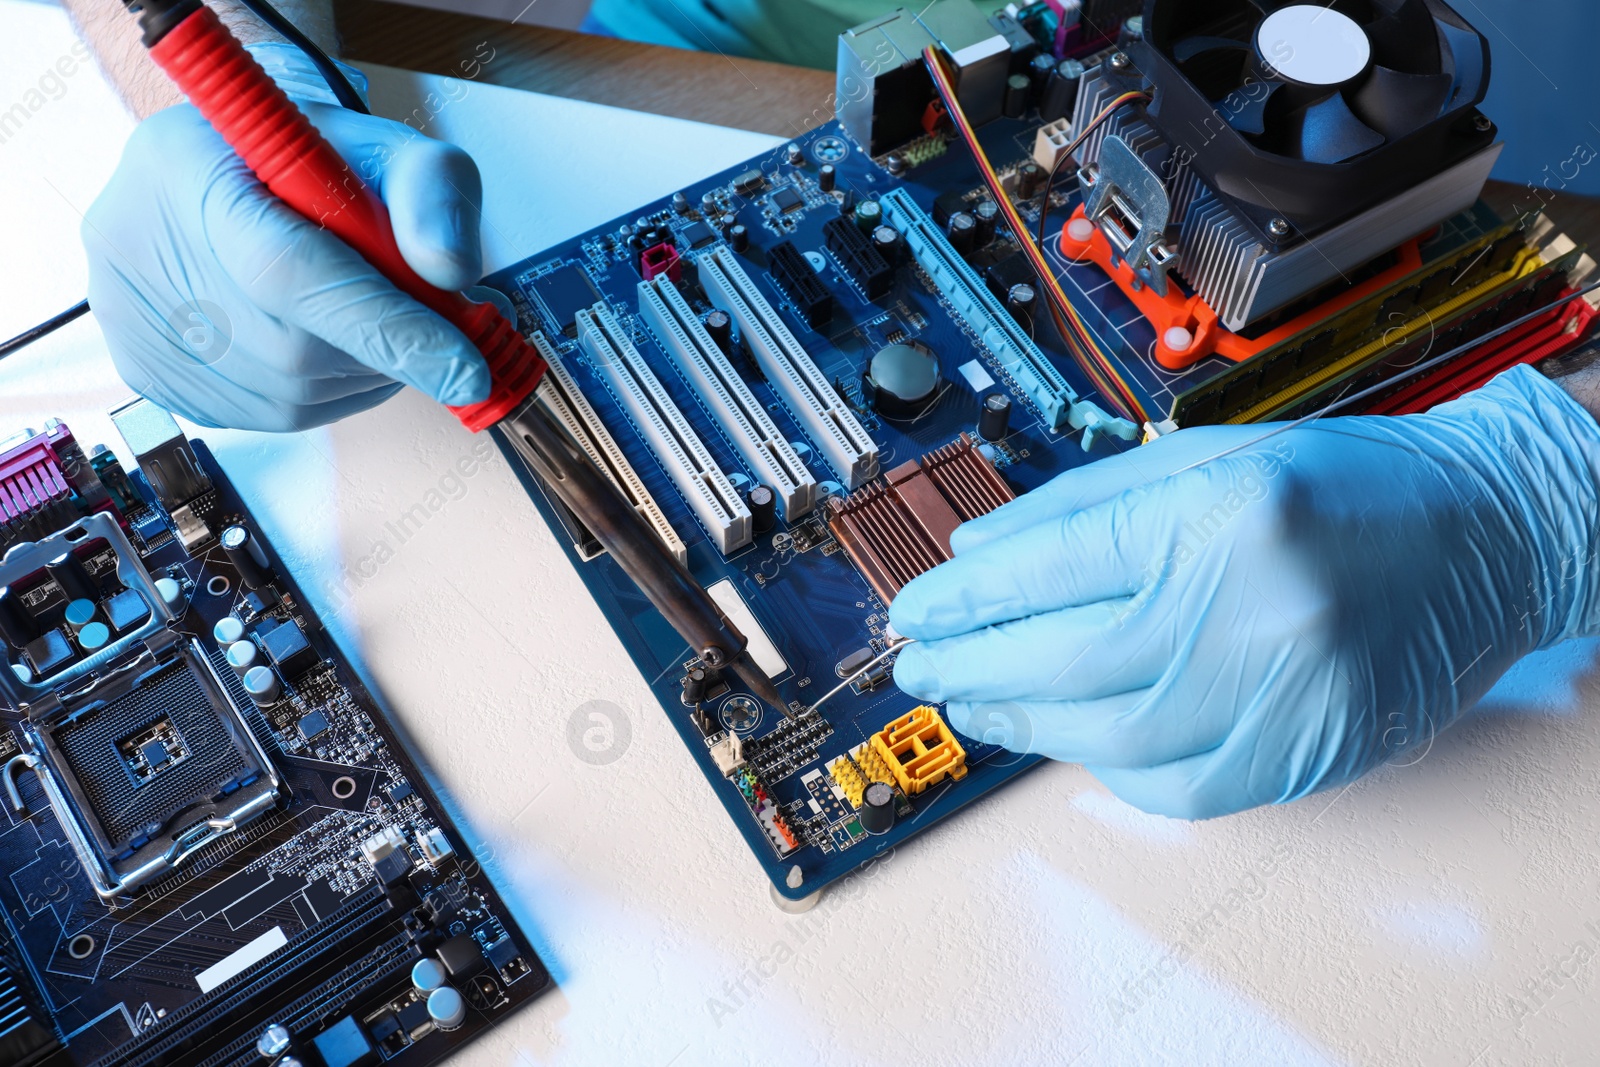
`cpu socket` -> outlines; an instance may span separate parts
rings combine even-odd
[[[5,766],[5,784],[14,807],[22,807],[12,776],[20,767],[33,770],[97,894],[108,903],[176,870],[197,851],[239,830],[278,806],[283,782],[241,712],[248,700],[235,678],[218,670],[197,640],[174,630],[162,605],[149,623],[48,681],[0,677],[0,687],[29,717],[22,730],[24,751]],[[161,605],[138,558],[112,522],[110,532],[87,519],[53,537],[14,549],[0,566],[0,583],[61,548],[52,540],[81,541],[90,525],[118,552],[118,571],[126,587],[151,590],[150,603]]]

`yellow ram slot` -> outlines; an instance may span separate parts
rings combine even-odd
[[[1262,421],[1329,380],[1378,356],[1415,335],[1491,296],[1498,290],[1543,269],[1548,263],[1538,250],[1529,249],[1518,254],[1512,266],[1448,302],[1386,333],[1380,338],[1323,367],[1273,396],[1261,401],[1244,412],[1227,420],[1227,424],[1244,424]]]

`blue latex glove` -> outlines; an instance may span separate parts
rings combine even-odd
[[[889,618],[900,633],[920,640],[900,653],[894,676],[906,692],[948,704],[951,725],[967,735],[1085,765],[1116,795],[1146,811],[1188,818],[1212,817],[1347,783],[1388,759],[1428,744],[1527,652],[1600,629],[1595,550],[1600,521],[1600,428],[1564,392],[1531,368],[1518,368],[1460,400],[1421,416],[1329,419],[1294,428],[1211,462],[1205,460],[1263,436],[1262,426],[1196,428],[1071,473],[955,532],[955,559],[909,583],[892,604]]]
[[[81,230],[89,260],[89,299],[120,374],[133,390],[202,425],[285,431],[320,425],[380,403],[407,383],[448,405],[484,400],[491,382],[481,355],[457,329],[395,288],[349,247],[273,198],[194,108],[181,104],[152,115],[135,130],[111,179],[86,216]],[[471,158],[454,146],[430,140],[403,124],[342,109],[302,53],[288,44],[256,44],[250,50],[389,207],[401,253],[424,279],[449,290],[475,284],[482,271],[478,237],[481,181]]]

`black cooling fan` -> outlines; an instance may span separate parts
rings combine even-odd
[[[1308,4],[1273,0],[1147,0],[1141,67],[1156,91],[1149,118],[1171,140],[1189,149],[1197,169],[1218,191],[1239,202],[1253,222],[1286,216],[1302,236],[1311,234],[1442,171],[1494,142],[1494,129],[1476,110],[1489,85],[1489,54],[1486,40],[1441,0],[1334,0]]]

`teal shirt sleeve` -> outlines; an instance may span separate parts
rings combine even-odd
[[[906,0],[595,0],[591,15],[619,37],[663,45],[721,53],[828,70],[836,66],[836,36],[848,28],[907,5]],[[964,0],[937,0],[941,2],[968,2]]]

